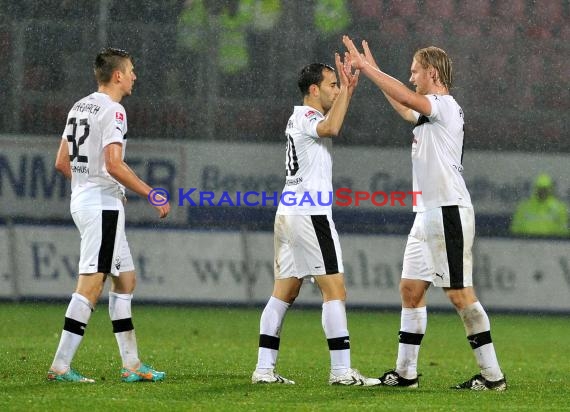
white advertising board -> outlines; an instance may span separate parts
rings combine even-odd
[[[137,299],[156,301],[229,304],[234,303],[264,303],[271,294],[273,283],[273,241],[271,233],[251,232],[209,232],[178,230],[132,228],[127,231],[138,274]],[[485,307],[509,310],[542,310],[570,312],[570,241],[519,240],[478,238],[474,251],[474,277],[478,294]],[[2,262],[2,296],[13,295],[5,293],[4,287],[12,285],[11,276],[18,276],[19,295],[23,297],[68,297],[74,290],[79,248],[79,235],[74,227],[15,225],[16,259],[17,273],[10,272]],[[341,235],[349,304],[376,307],[397,307],[401,304],[398,292],[402,256],[407,236]],[[305,282],[298,303],[320,304],[321,300],[319,292],[313,284]],[[451,307],[442,291],[433,287],[428,294],[428,303],[433,307]],[[8,241],[0,230],[0,257],[7,257]]]

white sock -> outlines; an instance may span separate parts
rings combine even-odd
[[[425,333],[427,325],[427,310],[425,306],[417,308],[402,308],[401,315],[401,327],[399,333],[399,340],[398,353],[396,365],[396,372],[405,379],[415,379],[417,376],[417,365],[420,347],[421,342]]]
[[[260,331],[258,355],[258,359],[256,371],[260,373],[267,373],[273,371],[277,361],[279,350],[281,328],[286,314],[290,304],[271,296],[262,313],[260,321]]]
[[[345,302],[340,300],[333,300],[323,303],[322,309],[322,324],[328,344],[330,354],[331,366],[331,373],[338,376],[345,374],[351,366],[350,351],[350,343],[345,306]]]
[[[113,292],[109,292],[109,314],[113,327],[113,331],[117,341],[122,361],[123,367],[131,369],[137,369],[140,365],[140,361],[138,355],[136,336],[132,321],[131,310],[131,306],[132,294],[118,294]]]
[[[77,293],[73,293],[65,315],[65,321],[60,340],[54,359],[51,366],[52,370],[58,373],[63,373],[69,369],[73,358],[80,344],[93,309],[91,303],[83,296]]]
[[[468,340],[472,348],[483,377],[491,381],[497,381],[504,377],[499,365],[496,355],[490,332],[490,322],[488,316],[485,311],[480,302],[476,302],[458,312],[463,322]]]

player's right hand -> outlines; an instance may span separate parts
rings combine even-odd
[[[367,42],[368,41],[364,40],[363,39],[362,44],[365,59],[370,65],[379,70],[379,67],[374,58],[371,52]]]
[[[348,35],[344,35],[342,39],[343,43],[347,50],[350,54],[352,67],[355,69],[363,69],[367,62],[363,54],[360,53]]]
[[[170,211],[170,205],[168,201],[166,204],[162,205],[159,206],[159,205],[154,206],[155,208],[158,212],[159,216],[161,219],[167,217]]]

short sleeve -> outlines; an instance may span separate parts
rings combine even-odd
[[[301,132],[306,135],[315,139],[319,138],[317,131],[317,127],[318,123],[322,120],[322,115],[318,111],[309,109],[302,113],[299,124],[300,124]]]
[[[441,98],[436,95],[426,95],[426,96],[430,102],[431,106],[431,114],[427,117],[431,120],[437,120],[439,119],[440,107],[441,100],[439,99]]]
[[[101,120],[102,136],[102,143],[104,147],[112,143],[123,143],[124,136],[127,131],[127,119],[125,110],[123,106],[119,104],[117,104],[110,107],[104,114]]]

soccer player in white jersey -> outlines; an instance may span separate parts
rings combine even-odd
[[[346,290],[344,285],[342,256],[338,237],[332,218],[331,206],[332,184],[332,138],[339,134],[350,100],[358,81],[358,72],[352,73],[349,56],[343,64],[337,53],[335,61],[340,80],[339,84],[333,67],[318,63],[309,64],[302,69],[298,81],[298,85],[303,96],[303,106],[295,106],[286,128],[286,181],[274,226],[274,245],[275,249],[274,272],[275,280],[273,292],[261,315],[258,360],[252,379],[252,383],[268,383],[295,384],[292,380],[283,377],[275,372],[283,321],[287,311],[298,295],[304,278],[312,276],[320,289],[323,297],[322,324],[328,342],[331,364],[329,384],[372,386],[380,384],[380,379],[366,378],[350,366],[350,344],[345,307]]]
[[[506,390],[507,384],[497,359],[491,337],[489,319],[474,291],[472,279],[472,248],[474,237],[474,213],[469,194],[462,176],[463,133],[464,117],[462,109],[449,93],[452,83],[452,70],[451,61],[444,50],[434,47],[419,49],[413,56],[410,81],[417,88],[415,93],[400,82],[379,69],[366,42],[362,43],[364,54],[360,53],[347,35],[342,39],[350,53],[353,67],[360,70],[379,87],[395,110],[406,120],[414,124],[412,146],[413,190],[421,193],[414,208],[416,215],[405,250],[400,288],[402,307],[398,355],[395,369],[387,372],[380,378],[385,386],[418,387],[417,361],[420,345],[427,326],[426,293],[431,284],[442,287],[463,321],[467,337],[481,372],[465,382],[452,387],[458,389],[485,390]]]
[[[94,64],[94,72],[98,85],[98,90],[75,103],[70,111],[55,162],[56,169],[71,181],[72,190],[70,208],[73,219],[81,235],[79,274],[76,289],[67,308],[63,330],[57,350],[48,374],[48,379],[54,381],[95,382],[71,368],[71,363],[82,339],[88,322],[102,291],[107,275],[111,276],[112,283],[109,294],[109,313],[122,360],[121,379],[126,382],[163,380],[166,375],[139,361],[135,332],[131,316],[131,301],[136,282],[133,260],[125,234],[125,187],[144,197],[148,196],[152,188],[138,177],[124,161],[127,127],[127,118],[124,108],[120,103],[122,98],[131,94],[136,77],[131,56],[125,51],[113,48],[106,48],[97,55]],[[166,217],[171,209],[169,203],[165,200],[155,207],[161,219]]]

